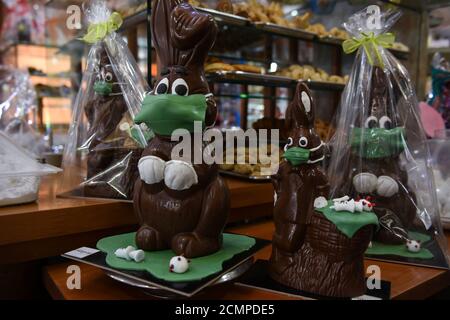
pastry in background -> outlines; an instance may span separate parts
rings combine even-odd
[[[216,7],[216,10],[223,12],[229,13],[233,13],[233,5],[231,0],[219,0],[219,1]]]
[[[291,78],[297,80],[309,80],[321,82],[327,82],[339,84],[346,84],[348,80],[348,76],[329,75],[327,72],[320,68],[316,68],[312,66],[308,65],[301,66],[299,65],[292,65],[288,67],[280,70],[275,74],[282,76]]]

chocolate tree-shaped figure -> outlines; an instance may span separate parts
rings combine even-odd
[[[105,48],[101,44],[95,53],[96,57],[96,64],[94,68],[94,74],[92,86],[94,93],[84,106],[84,110],[89,126],[86,140],[79,149],[89,151],[87,157],[87,181],[84,185],[84,195],[110,198],[126,198],[131,196],[134,182],[137,176],[136,168],[138,159],[140,155],[140,149],[136,147],[136,142],[128,135],[123,133],[120,127],[121,123],[132,123],[128,111],[121,87],[115,74]]]
[[[314,104],[308,87],[304,84],[298,84],[294,99],[287,109],[286,122],[289,132],[289,142],[285,149],[285,160],[280,165],[278,173],[272,178],[277,196],[274,209],[275,232],[273,238],[273,249],[269,265],[270,276],[279,283],[300,290],[324,296],[341,297],[351,297],[363,294],[365,290],[363,256],[372,236],[372,227],[364,224],[350,237],[342,233],[333,222],[315,208],[325,208],[329,194],[328,180],[321,167],[321,163],[324,158],[322,142],[314,129]],[[342,214],[336,211],[336,215]]]
[[[346,185],[342,187],[341,192],[351,196],[364,198],[369,197],[375,205],[374,210],[379,219],[380,227],[375,236],[375,240],[383,243],[394,244],[404,244],[408,238],[408,230],[413,224],[417,212],[416,197],[408,185],[408,177],[406,172],[401,166],[400,156],[405,150],[404,125],[386,100],[391,96],[387,90],[396,90],[385,85],[390,82],[381,68],[373,67],[369,109],[363,112],[364,118],[357,121],[362,124],[365,128],[354,128],[351,143],[349,167],[345,174],[347,178],[343,179]]]
[[[194,121],[199,121],[205,128],[213,125],[216,118],[217,109],[205,78],[203,66],[209,50],[214,43],[218,30],[213,18],[206,14],[198,12],[186,1],[174,0],[153,0],[151,22],[153,43],[157,52],[159,73],[154,90],[144,100],[142,111],[135,118],[136,123],[146,123],[156,134],[144,151],[138,165],[140,176],[135,185],[134,198],[135,211],[141,226],[136,235],[136,242],[139,248],[149,251],[171,248],[176,254],[188,257],[204,256],[218,251],[222,244],[222,232],[226,221],[229,208],[229,193],[226,185],[218,174],[217,165],[197,164],[172,158],[172,150],[179,143],[171,141],[171,134],[176,129],[182,128],[193,134],[194,130]],[[202,154],[204,146],[197,147],[192,142],[191,154]]]

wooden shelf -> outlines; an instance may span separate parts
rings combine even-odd
[[[110,200],[96,199],[70,199],[57,197],[60,175],[45,177],[41,185],[39,199],[37,203],[0,208],[0,255],[3,255],[0,264],[22,262],[45,258],[59,255],[84,243],[95,243],[101,235],[117,233],[117,230],[136,230],[137,224],[131,203]],[[229,222],[271,215],[272,209],[273,189],[271,183],[255,183],[225,178],[231,193],[231,208]]]
[[[153,299],[141,291],[131,287],[123,285],[106,276],[100,269],[80,263],[83,286],[82,290],[68,290],[66,284],[67,278],[66,267],[74,262],[66,262],[47,266],[44,270],[44,283],[51,296],[55,299],[78,300],[102,299],[111,300]],[[365,260],[365,266],[376,265],[380,267],[382,280],[391,281],[391,299],[426,299],[441,291],[450,285],[450,272],[446,270],[410,266],[369,260]],[[227,284],[216,287],[209,288],[198,295],[194,299],[234,300],[293,299],[287,296],[232,284]],[[266,221],[228,229],[230,232],[252,236],[264,239],[271,240],[274,228],[272,221]],[[256,259],[269,259],[271,252],[271,246],[265,248],[256,254]],[[450,243],[450,235],[447,233],[447,238]]]

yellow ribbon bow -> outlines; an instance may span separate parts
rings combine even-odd
[[[372,32],[368,33],[362,33],[362,37],[358,38],[354,37],[343,42],[343,49],[346,54],[353,53],[361,47],[363,47],[367,55],[370,64],[374,66],[374,59],[373,55],[375,55],[379,63],[379,66],[383,68],[384,64],[382,58],[379,47],[387,48],[391,48],[395,40],[395,35],[391,33],[387,33],[381,34],[377,36]]]
[[[113,12],[107,21],[101,23],[89,25],[86,35],[81,39],[90,44],[92,44],[104,39],[107,35],[119,29],[123,22],[123,20],[120,14],[116,12]]]

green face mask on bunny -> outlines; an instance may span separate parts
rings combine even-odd
[[[310,160],[310,155],[311,153],[309,149],[307,149],[299,147],[292,147],[294,148],[287,149],[284,154],[283,157],[284,158],[288,161],[294,166],[298,166],[302,164],[308,163],[309,158]]]
[[[351,142],[352,150],[363,158],[370,159],[375,159],[384,158],[397,155],[404,151],[406,141],[404,135],[405,131],[403,127],[397,127],[392,129],[376,128],[354,128]]]
[[[207,104],[205,95],[197,94],[187,96],[183,96],[175,94],[162,94],[160,95],[147,95],[143,101],[142,110],[136,116],[134,120],[137,124],[145,123],[150,128],[158,135],[169,136],[177,129],[185,129],[190,132],[194,132],[194,121],[202,122],[202,129],[205,125],[205,119]]]

